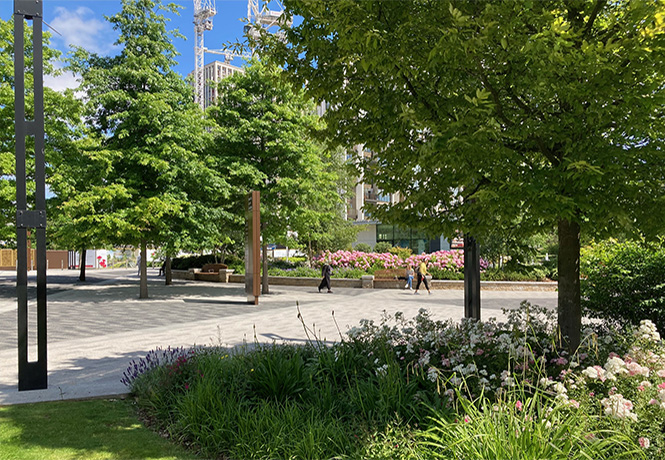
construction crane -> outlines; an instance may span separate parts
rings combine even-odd
[[[244,28],[244,31],[246,35],[252,38],[257,38],[259,35],[259,29],[262,28],[269,29],[274,26],[279,26],[283,13],[283,8],[283,7],[279,1],[277,3],[282,9],[277,11],[268,9],[268,4],[264,2],[263,7],[260,6],[261,0],[248,0],[248,4],[247,23]],[[277,32],[277,36],[283,36],[283,32]]]
[[[195,98],[195,102],[204,108],[204,90],[205,86],[204,73],[204,32],[208,30],[212,30],[212,18],[216,13],[214,0],[194,0],[194,7],[195,51],[195,68],[194,72]]]
[[[226,49],[209,49],[204,46],[204,31],[212,29],[212,18],[216,13],[214,0],[194,0],[194,20],[196,40],[195,45],[195,100],[204,110],[205,102],[204,54],[209,53],[224,56],[225,63],[230,63],[234,58],[239,57],[250,59],[254,53],[237,52]],[[259,6],[262,0],[248,0],[248,6],[247,23],[244,28],[245,35],[255,38],[259,36],[259,28],[267,29],[279,25],[283,13],[282,9],[278,11],[269,10],[267,2],[263,2],[263,7]],[[278,37],[282,33],[278,32]],[[280,7],[281,3],[277,1]]]

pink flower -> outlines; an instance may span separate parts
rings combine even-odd
[[[658,386],[659,389],[665,389],[665,382],[661,383]]]
[[[641,447],[645,449],[649,448],[650,444],[650,440],[648,438],[644,437],[640,437],[638,440],[639,443]]]
[[[569,401],[569,405],[574,408],[579,409],[580,403],[577,401],[572,399],[570,400]]]
[[[469,423],[471,420],[469,416],[467,415],[465,415],[464,420],[465,423]]]
[[[665,378],[665,369],[662,369],[658,371],[657,372],[656,374],[660,377],[663,378]]]
[[[478,349],[475,354],[477,355],[475,356],[479,356],[483,354],[484,352],[484,350],[480,349]]]
[[[641,392],[645,390],[645,387],[643,385],[639,385],[637,388],[639,392],[640,391]]]
[[[522,411],[523,409],[523,405],[521,401],[519,399],[515,404],[515,406],[518,411]]]

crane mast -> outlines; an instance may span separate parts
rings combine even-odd
[[[194,84],[195,88],[195,102],[205,109],[205,87],[206,83],[204,73],[204,58],[205,52],[224,56],[225,62],[229,63],[235,57],[251,58],[253,54],[231,51],[227,49],[219,50],[208,49],[204,45],[204,32],[212,29],[212,17],[216,15],[215,0],[194,0],[195,56]],[[266,0],[248,0],[247,23],[244,28],[244,32],[250,37],[258,38],[260,28],[269,29],[273,26],[279,26],[283,11],[277,11],[269,10]],[[278,1],[279,7],[282,4]]]
[[[204,32],[207,30],[212,30],[212,18],[216,13],[214,0],[194,0],[194,18],[195,40],[195,70],[194,74],[195,96],[195,102],[204,108],[204,92],[205,88],[204,69]]]

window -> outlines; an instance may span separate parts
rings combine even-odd
[[[416,230],[407,228],[403,228],[391,225],[383,224],[376,225],[376,242],[388,242],[391,246],[396,247],[410,248],[414,254],[419,254],[423,252],[428,252],[430,247],[430,241],[425,234]]]

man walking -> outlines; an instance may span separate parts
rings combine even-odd
[[[332,267],[328,264],[324,264],[322,268],[322,280],[318,288],[319,292],[326,286],[328,293],[332,293],[331,286],[331,280],[330,280],[332,273]]]

